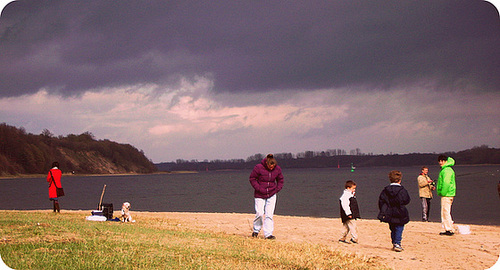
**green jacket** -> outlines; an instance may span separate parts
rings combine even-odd
[[[451,167],[455,165],[455,161],[452,157],[448,157],[447,162],[442,166],[437,182],[436,190],[438,195],[444,197],[453,197],[456,195],[456,191],[455,172]]]

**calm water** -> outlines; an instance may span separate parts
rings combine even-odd
[[[128,201],[132,203],[132,210],[139,211],[229,212],[244,213],[253,213],[253,190],[248,181],[249,171],[230,171],[228,172],[203,172],[195,174],[177,174],[126,176],[73,176],[63,177],[63,186],[67,195],[59,200],[63,209],[82,210],[95,209],[99,201],[104,183],[107,185],[103,203],[114,203],[115,209],[120,209],[123,202]],[[420,171],[420,167],[404,167],[400,168],[358,168],[353,174],[347,169],[284,169],[285,183],[284,188],[278,195],[276,214],[283,215],[322,217],[339,217],[339,206],[338,199],[342,192],[345,181],[350,179],[357,182],[357,196],[362,218],[375,219],[378,211],[377,206],[378,196],[383,187],[388,184],[388,172],[392,169],[397,169],[403,172],[403,184],[409,192],[412,200],[408,207],[412,221],[421,220],[420,212],[421,208],[419,200],[416,179]],[[456,223],[500,225],[500,199],[497,190],[497,185],[500,179],[500,166],[454,166],[457,177],[457,196],[453,205],[452,214]],[[24,179],[0,179],[0,189],[3,194],[0,198],[0,210],[20,210],[51,209],[51,203],[48,199],[47,182],[42,178],[26,178]],[[440,221],[440,198],[436,196],[432,201],[430,217],[431,221]],[[439,166],[430,167],[430,175],[433,180],[437,178]]]

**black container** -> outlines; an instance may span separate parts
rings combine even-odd
[[[113,219],[113,206],[112,202],[111,204],[102,203],[101,205],[101,209],[103,213],[104,216],[108,219]]]

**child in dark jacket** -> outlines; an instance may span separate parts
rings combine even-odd
[[[409,222],[409,213],[405,206],[411,201],[410,197],[406,189],[401,185],[402,177],[402,173],[399,171],[391,171],[389,174],[390,185],[384,188],[379,197],[379,211],[378,218],[380,221],[388,223],[391,231],[391,237],[394,251],[399,252],[403,251],[401,244],[404,225]]]
[[[345,243],[349,243],[351,242],[357,244],[358,242],[357,228],[356,223],[356,219],[360,217],[359,209],[355,195],[356,187],[356,182],[349,180],[345,184],[345,189],[343,193],[339,199],[340,203],[340,214],[344,229],[340,238],[339,241]],[[348,236],[350,233],[351,237],[350,241],[347,240],[347,236]]]

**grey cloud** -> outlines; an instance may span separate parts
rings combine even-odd
[[[92,89],[146,83],[173,84],[181,77],[192,78],[197,75],[212,76],[215,81],[214,91],[228,92],[312,89],[361,85],[379,89],[389,89],[395,84],[417,83],[422,80],[434,80],[437,88],[469,87],[497,92],[500,88],[500,26],[498,13],[492,5],[481,0],[445,1],[278,1],[264,2],[234,1],[59,1],[19,0],[8,5],[0,17],[0,96],[13,96],[36,92],[42,88],[54,89],[68,96]]]

